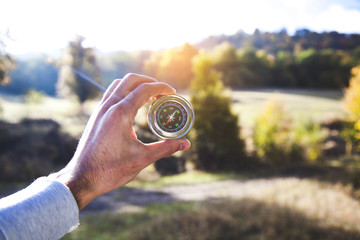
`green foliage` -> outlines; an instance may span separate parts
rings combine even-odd
[[[294,144],[291,133],[291,119],[287,116],[285,111],[281,103],[277,100],[273,100],[268,102],[264,110],[256,120],[254,130],[254,142],[258,156],[266,161],[273,163],[285,163],[289,161],[297,160],[299,159],[289,159],[289,156],[294,155],[298,155],[297,153],[299,150]]]
[[[221,72],[223,76],[223,81],[225,85],[233,87],[257,87],[266,84],[270,81],[270,63],[267,56],[266,52],[258,50],[258,51],[252,48],[248,48],[238,51],[232,46],[226,43],[218,46],[214,51],[215,59],[214,64],[215,68]]]
[[[45,96],[46,95],[42,92],[37,91],[33,89],[30,89],[26,94],[24,98],[25,98],[25,103],[32,104],[38,104],[42,102]]]
[[[342,52],[331,50],[330,49],[318,51],[314,49],[309,49],[302,51],[297,55],[295,60],[297,64],[294,73],[294,75],[296,71],[296,76],[299,87],[316,88],[341,88],[347,86],[347,83],[350,76],[350,71],[351,67],[350,63],[350,59]]]
[[[360,150],[358,146],[358,145],[360,138],[360,122],[356,122],[351,120],[349,121],[343,121],[343,125],[341,131],[340,130],[340,135],[346,142],[346,155],[350,155],[359,151]]]
[[[223,75],[224,85],[232,87],[289,87],[312,88],[327,88],[338,89],[347,86],[351,67],[355,64],[359,64],[359,52],[355,43],[360,41],[359,35],[346,36],[336,33],[325,33],[319,34],[304,30],[296,33],[295,36],[290,36],[283,30],[277,33],[262,33],[257,29],[251,36],[243,33],[238,33],[232,36],[222,36],[218,39],[215,37],[209,38],[213,45],[210,49],[214,49],[216,59],[215,66]],[[209,44],[205,42],[198,44],[201,46]],[[312,37],[316,38],[315,42]]]
[[[313,121],[308,121],[306,122],[302,122],[298,123],[293,132],[295,136],[295,144],[301,147],[303,157],[306,161],[310,163],[314,163],[319,160],[322,156],[322,143],[325,138],[325,132],[321,131],[321,125]]]
[[[325,136],[321,131],[320,125],[311,121],[303,123],[300,123],[294,127],[292,119],[289,117],[280,101],[276,100],[271,100],[267,105],[264,110],[256,120],[254,131],[254,143],[256,147],[257,155],[262,159],[267,162],[278,164],[289,164],[295,162],[304,160],[310,163],[314,163],[321,158],[321,143]]]
[[[240,129],[238,125],[238,117],[231,112],[231,105],[230,98],[225,96],[223,92],[223,86],[220,79],[220,74],[213,69],[211,58],[203,53],[200,53],[194,60],[193,70],[195,77],[193,80],[191,88],[191,101],[193,105],[196,119],[194,126],[196,134],[195,141],[196,157],[194,161],[197,168],[201,169],[214,171],[229,170],[238,170],[244,164],[244,143],[240,137]]]

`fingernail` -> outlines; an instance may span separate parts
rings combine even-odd
[[[179,147],[179,151],[181,151],[189,148],[190,146],[190,142],[186,140],[185,141],[181,143]]]
[[[181,143],[178,150],[181,151],[185,149],[186,145],[187,144],[182,143],[182,145]]]

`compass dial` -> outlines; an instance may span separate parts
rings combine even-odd
[[[155,101],[150,107],[148,115],[148,121],[150,129],[158,136],[161,138],[179,138],[185,136],[190,130],[193,124],[194,118],[194,113],[191,104],[187,100],[180,96],[176,95],[170,95],[168,96],[164,96]]]
[[[185,125],[187,120],[187,114],[183,106],[178,103],[174,101],[168,101],[161,105],[158,110],[156,116],[156,120],[162,130],[169,132],[177,132],[182,129]]]

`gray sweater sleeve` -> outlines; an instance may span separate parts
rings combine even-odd
[[[59,239],[68,232],[72,231],[79,225],[79,210],[76,201],[71,192],[66,186],[59,182],[50,179],[46,177],[42,177],[33,182],[30,186],[16,193],[4,198],[0,199],[0,239],[12,240],[15,239],[39,240],[44,239]]]

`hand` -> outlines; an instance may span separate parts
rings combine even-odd
[[[74,156],[66,167],[59,172],[51,176],[66,184],[72,192],[81,210],[95,198],[105,193],[120,187],[126,184],[134,178],[141,170],[157,160],[181,150],[187,150],[190,146],[190,142],[186,139],[167,140],[150,144],[145,144],[138,140],[135,132],[133,128],[133,123],[138,110],[141,107],[154,96],[174,94],[175,90],[165,83],[161,83],[149,77],[133,74],[128,74],[121,80],[115,80],[106,91],[102,99],[90,118],[84,131]]]

